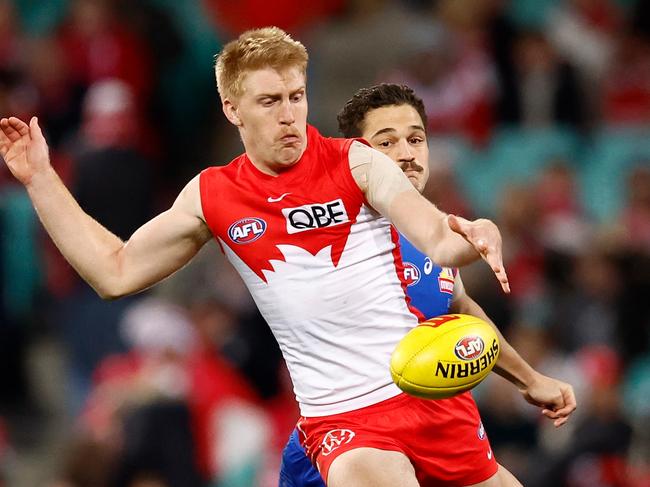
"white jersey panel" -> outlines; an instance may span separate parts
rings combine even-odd
[[[220,239],[226,255],[242,276],[262,314],[270,326],[281,348],[294,384],[294,390],[303,416],[322,416],[344,412],[367,406],[397,395],[401,392],[392,382],[389,370],[390,355],[396,344],[417,322],[416,316],[409,311],[402,286],[396,270],[393,252],[395,248],[389,221],[362,205],[337,267],[333,266],[330,245],[314,255],[299,247],[291,245],[277,245],[285,260],[271,260],[273,271],[264,271],[265,283]]]

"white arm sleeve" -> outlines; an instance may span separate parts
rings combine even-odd
[[[367,202],[382,215],[387,216],[390,205],[396,195],[406,191],[417,191],[392,159],[380,152],[362,143],[354,141],[350,146],[349,157],[350,169],[355,180],[366,197]]]

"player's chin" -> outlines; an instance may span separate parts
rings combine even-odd
[[[292,144],[290,145],[286,145],[280,148],[277,159],[280,164],[287,165],[291,165],[298,161],[301,156],[303,152],[301,144]]]
[[[424,183],[418,176],[414,175],[409,175],[408,178],[411,183],[418,191],[418,192],[422,193],[424,189]]]

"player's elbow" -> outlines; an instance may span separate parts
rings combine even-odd
[[[126,288],[120,280],[116,279],[106,279],[100,282],[95,282],[89,283],[101,299],[108,301],[114,301],[133,293]]]
[[[99,297],[103,300],[108,301],[114,301],[119,299],[128,295],[129,294],[115,293],[107,293],[101,292],[103,293],[98,293]]]
[[[107,301],[113,301],[119,299],[128,295],[128,293],[115,289],[107,287],[97,287],[93,286],[94,290],[101,299]]]
[[[103,268],[103,271],[95,274],[94,282],[90,283],[96,292],[102,300],[112,301],[135,293],[141,290],[136,282],[134,273],[125,266],[123,254],[121,252],[124,248],[124,244],[112,257],[107,266]]]

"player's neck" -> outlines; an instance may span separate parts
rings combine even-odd
[[[306,147],[295,159],[285,160],[287,161],[280,160],[268,161],[261,157],[259,157],[247,151],[246,154],[253,166],[262,173],[270,176],[277,177],[293,168],[300,160],[305,152]]]

